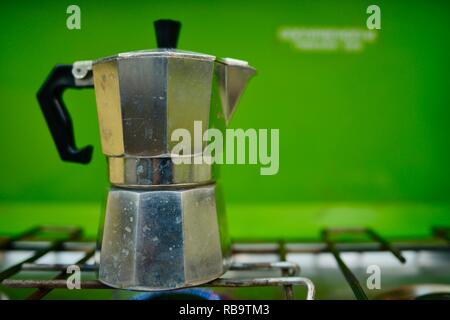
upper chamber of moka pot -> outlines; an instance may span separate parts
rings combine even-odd
[[[186,129],[194,138],[194,125],[201,126],[202,132],[211,127],[223,128],[230,119],[240,96],[255,70],[244,61],[232,59],[217,59],[212,55],[183,51],[175,49],[181,24],[168,20],[155,21],[158,49],[129,52],[97,60],[93,64],[93,73],[103,153],[108,157],[110,182],[114,185],[121,186],[140,187],[177,184],[182,185],[196,184],[212,180],[211,167],[205,164],[200,164],[192,159],[191,164],[182,164],[174,165],[174,157],[181,156],[172,154],[172,149],[179,142],[170,138],[175,129]],[[200,148],[193,149],[182,157],[201,157],[204,144]]]

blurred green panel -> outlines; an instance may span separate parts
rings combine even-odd
[[[5,207],[17,213],[26,205],[32,210],[35,202],[52,204],[66,202],[68,207],[77,202],[79,206],[67,213],[52,211],[42,219],[47,222],[64,223],[75,220],[95,230],[98,218],[91,215],[84,207],[102,203],[107,187],[106,162],[100,150],[94,92],[87,90],[66,92],[65,100],[72,115],[78,147],[93,143],[95,149],[93,162],[87,166],[61,162],[34,95],[54,65],[102,57],[121,52],[156,47],[152,21],[161,18],[179,19],[183,24],[179,44],[182,49],[247,60],[259,70],[242,99],[231,126],[243,128],[280,128],[280,172],[273,176],[261,176],[257,165],[227,165],[222,168],[222,181],[232,217],[231,226],[239,236],[249,222],[260,218],[271,223],[275,236],[296,213],[313,225],[304,230],[321,227],[319,211],[309,208],[310,203],[334,204],[345,203],[357,208],[363,203],[382,215],[381,224],[391,231],[403,222],[394,215],[408,220],[404,207],[423,214],[425,218],[411,219],[412,229],[422,234],[424,223],[449,224],[450,176],[449,102],[448,77],[450,49],[450,3],[421,0],[405,1],[377,1],[382,13],[382,27],[373,43],[366,43],[361,51],[304,52],[279,38],[280,30],[287,27],[327,29],[366,28],[366,8],[372,1],[254,1],[76,1],[81,9],[81,30],[67,30],[67,1],[22,1],[20,7],[16,2],[1,3],[0,38],[0,144],[2,152],[0,163],[0,201],[7,204],[1,207],[0,222],[4,230],[13,219],[26,219],[26,211],[16,218],[7,213]],[[356,222],[349,215],[338,215],[326,218],[341,224]],[[264,223],[255,225],[250,233],[257,235],[264,231]],[[380,209],[385,203],[410,203],[405,206],[392,205],[393,210]],[[270,219],[285,210],[285,219]],[[21,203],[16,209],[11,209],[14,203]],[[425,207],[441,209],[420,210]]]

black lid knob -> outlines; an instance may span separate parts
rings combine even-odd
[[[156,33],[157,44],[158,48],[176,48],[178,40],[179,32],[181,28],[181,23],[178,21],[166,19],[162,19],[154,22],[154,25]]]

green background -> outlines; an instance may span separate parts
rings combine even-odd
[[[2,2],[0,25],[0,107],[0,231],[12,233],[37,223],[66,224],[82,224],[91,236],[95,233],[102,202],[107,190],[106,161],[101,153],[94,90],[68,91],[64,97],[72,116],[78,146],[93,144],[95,149],[92,163],[87,166],[61,162],[34,96],[54,64],[99,58],[121,52],[156,47],[152,21],[161,18],[179,19],[183,24],[178,48],[249,61],[258,71],[241,100],[231,126],[242,128],[280,128],[280,172],[273,176],[261,176],[257,165],[223,165],[221,178],[226,192],[231,234],[235,237],[289,237],[316,236],[321,227],[334,225],[370,225],[387,234],[426,234],[431,225],[450,225],[450,146],[448,122],[450,118],[448,80],[450,41],[449,3],[432,1],[375,1],[381,8],[381,28],[374,43],[365,45],[361,52],[301,52],[277,36],[280,28],[288,26],[310,28],[366,28],[366,9],[374,1],[227,1],[42,1]],[[66,9],[72,3],[81,7],[81,30],[68,30]]]

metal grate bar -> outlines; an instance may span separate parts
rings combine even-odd
[[[299,274],[300,267],[295,263],[284,261],[279,262],[275,262],[240,263],[235,262],[231,264],[229,270],[240,271],[268,270],[278,269],[290,276],[297,275]],[[27,263],[22,266],[22,270],[27,271],[62,271],[67,269],[71,265],[65,264],[41,264]],[[98,270],[98,266],[91,264],[82,264],[85,262],[79,262],[73,264],[78,265],[81,271],[94,272]]]
[[[22,240],[38,233],[41,229],[41,227],[36,227],[28,230],[13,237],[6,238],[2,239],[0,239],[0,249],[6,249],[10,247],[12,243],[17,241]]]
[[[327,246],[328,249],[334,257],[340,269],[351,288],[355,296],[359,300],[367,300],[368,298],[364,290],[356,277],[345,263],[341,257],[335,241],[332,240],[332,235],[337,235],[348,234],[352,235],[359,234],[367,235],[372,240],[378,244],[380,250],[386,250],[392,253],[401,263],[405,263],[406,259],[399,250],[388,241],[383,238],[370,228],[331,228],[323,230],[322,237]]]
[[[5,279],[2,283],[5,287],[16,288],[22,288],[55,289],[67,289],[67,281],[64,279],[40,280],[28,279],[24,280],[14,279]],[[85,280],[81,282],[81,289],[113,289],[108,287],[97,280]]]
[[[41,299],[49,293],[50,293],[52,289],[50,288],[39,288],[31,294],[25,299],[30,300],[39,300]],[[91,249],[90,251],[86,252],[86,254],[80,259],[75,263],[76,265],[80,264],[84,264],[96,253],[95,249]],[[63,279],[64,280],[66,279],[68,275],[65,271],[68,269],[66,268],[62,269],[60,269],[60,272],[52,279],[55,280],[59,280]],[[67,287],[67,283],[66,281],[66,285]]]
[[[332,241],[330,235],[333,232],[327,229],[326,229],[322,231],[322,237],[327,246],[329,251],[334,257],[340,269],[351,288],[355,296],[359,300],[368,300],[368,298],[355,275],[352,272],[347,266],[340,256],[339,250],[337,250],[335,242]]]
[[[307,300],[313,300],[315,295],[315,287],[313,283],[310,279],[302,277],[269,277],[267,278],[235,279],[230,279],[220,278],[209,283],[200,286],[205,287],[249,287],[272,286],[292,286],[301,285],[307,287]],[[14,288],[43,288],[52,290],[53,289],[67,289],[67,282],[63,279],[41,280],[18,280],[8,279],[3,281],[4,286]],[[97,280],[87,280],[81,282],[81,289],[113,289],[103,284]]]
[[[58,271],[67,270],[67,269],[69,265],[65,264],[44,264],[26,263],[22,265],[22,270],[25,271],[43,271],[47,272]],[[77,265],[80,269],[80,271],[93,272],[97,271],[98,269],[96,265],[90,264],[82,264],[82,262],[78,261],[78,262],[74,264]]]
[[[395,247],[389,242],[376,233],[375,231],[369,228],[366,229],[362,231],[364,231],[375,241],[379,243],[381,249],[385,249],[389,251],[402,263],[406,263],[406,259],[399,250]]]
[[[396,241],[395,249],[403,251],[418,251],[422,250],[436,252],[449,251],[449,244],[434,238],[431,239],[427,239],[412,241],[408,239]],[[273,246],[273,244],[266,241],[253,241],[238,239],[234,241],[233,253],[236,254],[244,253],[249,254],[278,254],[278,246]],[[304,254],[304,253],[315,254],[325,253],[329,252],[327,245],[322,242],[305,242],[301,243],[293,240],[285,243],[287,254],[295,253]],[[339,243],[339,250],[341,253],[346,252],[370,252],[389,251],[388,249],[382,248],[378,242],[353,242],[349,243]]]
[[[284,240],[280,240],[278,244],[279,248],[279,257],[280,261],[285,262],[286,260],[286,248]],[[293,300],[294,296],[293,287],[292,285],[284,285],[283,287],[285,296],[287,300]],[[288,270],[282,270],[282,274],[283,276],[287,276],[289,275],[287,271]]]
[[[307,295],[306,300],[314,300],[315,292],[315,287],[313,283],[310,279],[302,277],[277,277],[273,278],[263,278],[241,279],[226,279],[220,278],[203,286],[210,287],[247,287],[270,286],[275,286],[292,287],[296,285],[301,285],[306,286],[307,290]]]
[[[202,286],[205,287],[244,287],[273,286],[282,287],[286,299],[294,299],[294,286],[301,285],[307,287],[307,299],[313,299],[315,292],[314,284],[307,278],[299,277],[300,267],[295,263],[286,261],[287,255],[291,253],[319,253],[328,252],[332,254],[345,278],[357,299],[369,299],[357,278],[343,260],[341,256],[342,252],[390,251],[401,263],[407,261],[400,250],[448,250],[450,242],[450,227],[438,227],[433,229],[433,238],[396,241],[395,246],[370,228],[332,228],[323,230],[321,234],[323,242],[298,242],[292,241],[288,243],[284,240],[274,241],[241,241],[233,244],[233,253],[252,254],[276,254],[280,257],[278,262],[248,263],[233,263],[229,270],[240,271],[269,270],[281,270],[281,277],[254,278],[248,279],[220,278]],[[48,253],[68,250],[84,252],[84,256],[75,263],[82,271],[91,272],[97,271],[97,265],[85,264],[95,253],[95,244],[91,242],[84,242],[80,241],[81,229],[77,228],[66,228],[48,227],[44,226],[30,229],[16,236],[0,239],[0,249],[27,250],[35,251],[31,257],[7,269],[0,273],[0,281],[3,286],[14,288],[37,288],[27,299],[41,299],[55,288],[67,288],[66,273],[68,265],[64,264],[36,264],[36,260]],[[10,279],[14,275],[23,270],[32,271],[54,271],[59,273],[52,279],[44,280],[33,280]],[[47,231],[63,232],[67,234],[60,239],[52,241],[37,241],[31,238]],[[371,242],[352,241],[348,242],[336,241],[332,236],[343,235],[366,235]],[[113,289],[95,280],[81,280],[82,289]]]
[[[38,250],[29,258],[19,263],[8,268],[0,273],[0,282],[12,276],[17,273],[21,270],[23,264],[33,262],[40,258],[46,254],[60,247],[64,242],[69,241],[76,239],[80,237],[82,232],[80,228],[64,228],[44,227],[40,227],[36,230],[32,229],[32,235],[35,235],[43,231],[64,231],[68,233],[66,238],[59,239],[52,242],[46,248]]]
[[[27,264],[25,270],[54,271],[60,271],[60,274],[51,280],[34,280],[12,279],[7,279],[2,282],[3,286],[14,288],[39,288],[27,299],[40,299],[54,289],[61,288],[67,288],[67,281],[63,278],[64,272],[69,265],[57,265],[47,264],[43,265],[35,264]],[[303,277],[286,276],[282,277],[257,278],[251,279],[231,279],[221,278],[202,286],[207,287],[246,287],[269,286],[279,286],[292,288],[297,285],[304,285],[307,289],[307,300],[313,300],[315,293],[315,288],[313,283],[308,279]],[[267,263],[235,263],[230,266],[230,270],[246,270],[277,269],[289,275],[294,275],[298,273],[299,269],[298,264],[284,261],[279,262]],[[96,280],[94,281],[81,281],[81,289],[113,289]],[[80,270],[97,271],[96,267],[92,265],[80,265]],[[81,259],[83,263],[89,259],[87,255]],[[294,298],[293,293],[292,296],[286,298]]]

